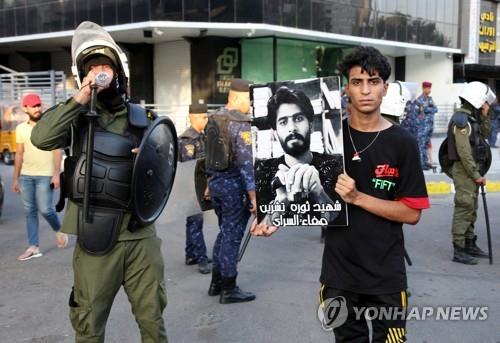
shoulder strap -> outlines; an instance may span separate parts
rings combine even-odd
[[[237,110],[229,110],[224,107],[220,107],[216,112],[211,115],[213,116],[217,116],[222,117],[226,120],[232,121],[243,122],[251,122],[251,119],[249,115],[246,115],[242,113]]]
[[[459,128],[464,128],[467,126],[469,119],[468,113],[460,110],[457,110],[453,115],[451,119],[452,125],[454,125],[458,127]]]
[[[241,113],[242,112],[236,111],[229,111],[228,114],[228,119],[232,121],[243,122],[251,122],[251,120],[249,116]]]
[[[194,139],[199,137],[199,134],[191,127],[190,127],[184,131],[179,137],[180,138],[189,138]]]
[[[150,122],[149,123],[148,116],[148,111],[143,107],[137,104],[129,103],[127,103],[128,107],[128,115],[129,123],[130,125],[140,129],[144,129],[148,127]]]

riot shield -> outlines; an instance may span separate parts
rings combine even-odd
[[[205,197],[205,191],[207,188],[207,177],[205,171],[205,158],[197,160],[194,172],[195,186],[197,199],[200,207],[202,211],[212,210],[211,202],[209,198]]]
[[[157,117],[146,131],[141,142],[138,153],[135,160],[132,176],[132,208],[136,219],[140,225],[147,225],[152,223],[159,217],[165,206],[171,192],[177,167],[177,156],[178,152],[177,139],[175,128],[171,120],[167,117]]]
[[[448,154],[448,138],[445,138],[441,145],[439,149],[438,156],[438,157],[442,172],[444,172],[448,177],[452,178],[451,169],[453,165],[453,161],[449,159]]]
[[[171,212],[177,218],[183,218],[198,214],[202,211],[196,195],[196,187],[194,177],[197,160],[191,160],[184,162],[177,163],[177,176],[174,183],[172,191],[172,197],[174,197],[175,201],[170,201],[167,205],[165,211],[169,216]]]

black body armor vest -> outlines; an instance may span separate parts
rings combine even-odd
[[[474,160],[477,162],[481,161],[484,157],[482,151],[488,148],[487,144],[482,137],[479,123],[476,119],[470,116],[467,116],[467,123],[470,128],[469,142],[473,153]],[[454,120],[450,120],[447,133],[448,141],[448,158],[453,161],[457,161],[461,159],[460,158],[457,151],[456,144],[454,137],[454,131],[459,129],[453,121]]]
[[[116,134],[96,128],[94,139],[94,144],[92,174],[90,193],[90,199],[92,204],[96,206],[126,210],[130,209],[130,201],[131,181],[134,157],[131,151],[133,148],[138,147],[140,142],[139,138],[132,135],[124,136]],[[83,204],[84,184],[86,161],[86,146],[87,134],[84,134],[81,142],[83,149],[78,159],[71,177],[69,192],[69,198],[73,201],[79,204]]]
[[[78,220],[77,224],[78,242],[81,248],[89,254],[102,255],[107,253],[114,247],[119,235],[125,212],[131,212],[132,205],[132,179],[135,157],[131,150],[140,146],[143,134],[149,123],[148,115],[142,107],[128,103],[128,116],[129,124],[124,135],[116,134],[105,130],[96,124],[94,138],[92,174],[90,189],[90,203],[89,214],[91,218],[88,222],[83,213],[84,187],[86,168],[87,127],[85,118],[81,117],[79,123],[74,129],[84,130],[77,135],[72,135],[72,139],[78,139],[80,150],[74,155],[69,154],[64,163],[64,171],[62,180],[61,197],[57,206],[61,209],[64,205],[64,198],[67,197],[78,205]],[[134,231],[140,228],[132,217],[128,225],[129,231]],[[71,150],[75,147],[72,140]]]
[[[481,134],[481,129],[479,121],[475,118],[468,115],[467,118],[467,124],[470,128],[469,142],[470,144],[473,157],[479,168],[479,173],[484,176],[488,170],[491,164],[491,151],[488,144]],[[448,126],[447,139],[447,158],[451,161],[459,161],[460,159],[457,150],[453,130],[459,129],[454,122],[452,117]]]

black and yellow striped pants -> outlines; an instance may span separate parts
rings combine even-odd
[[[320,291],[320,304],[328,304],[327,299],[332,299],[338,297],[343,297],[346,301],[340,302],[346,305],[348,313],[345,321],[342,325],[333,328],[336,343],[369,343],[369,330],[367,319],[371,321],[373,332],[373,338],[372,343],[397,343],[406,341],[406,329],[407,297],[405,289],[398,293],[384,294],[359,294],[322,285]]]

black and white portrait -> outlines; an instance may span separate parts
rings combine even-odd
[[[310,80],[281,82],[253,86],[251,90],[254,114],[253,129],[254,144],[253,149],[257,199],[258,220],[278,227],[293,226],[347,226],[347,216],[346,205],[334,191],[337,176],[344,171],[342,138],[339,83],[337,78],[323,78]]]

